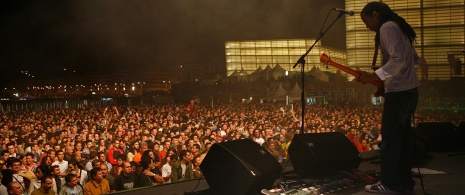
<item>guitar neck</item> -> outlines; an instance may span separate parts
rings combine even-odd
[[[362,74],[357,71],[345,66],[332,61],[326,53],[322,53],[320,56],[320,61],[324,64],[330,65],[349,74],[350,74],[357,78],[361,76],[361,75]],[[373,80],[369,83],[379,88],[375,94],[376,97],[381,96],[383,96],[384,92],[384,83],[379,78],[374,80]]]
[[[360,76],[361,74],[358,72],[352,69],[337,63],[333,61],[329,61],[328,64],[330,64],[330,65],[343,71],[356,77],[356,78]]]

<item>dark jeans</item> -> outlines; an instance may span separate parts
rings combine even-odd
[[[381,182],[386,186],[392,190],[402,191],[403,189],[414,186],[414,183],[411,172],[413,157],[413,149],[412,126],[411,124],[413,115],[416,109],[418,98],[418,92],[416,88],[405,91],[386,93],[383,113],[381,133],[382,137],[382,141],[379,145],[381,150]]]

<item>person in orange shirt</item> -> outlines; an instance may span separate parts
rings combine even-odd
[[[170,149],[171,143],[170,141],[167,141],[163,142],[163,149],[160,151],[159,151],[157,155],[158,155],[160,162],[160,164],[162,160],[166,157],[169,152],[167,151]]]
[[[148,150],[148,146],[146,142],[141,142],[140,145],[140,149],[139,153],[138,153],[133,157],[132,161],[138,163],[141,161],[142,154],[147,150]]]

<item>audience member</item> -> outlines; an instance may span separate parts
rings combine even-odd
[[[191,162],[193,157],[191,152],[186,150],[182,150],[180,153],[180,160],[176,161],[171,168],[172,170],[171,177],[171,181],[174,182],[188,180],[194,179],[193,170],[193,165]]]
[[[33,191],[30,195],[55,195],[55,193],[52,189],[53,185],[53,177],[50,175],[46,175],[41,178],[41,186],[40,188]]]
[[[59,195],[84,195],[84,191],[83,186],[79,184],[79,178],[75,175],[71,173],[70,173],[65,176],[65,181],[66,183],[62,188],[59,193]]]
[[[123,165],[123,170],[121,174],[116,177],[113,184],[113,188],[117,191],[126,190],[134,188],[140,187],[140,183],[138,178],[135,173],[134,173],[130,162],[124,162]]]
[[[8,194],[11,195],[23,195],[24,190],[23,189],[23,188],[19,182],[13,181],[15,182],[10,182],[7,187]]]
[[[110,188],[112,190],[113,190],[112,188],[114,180],[114,177],[108,173],[108,168],[106,164],[101,164],[100,167],[102,171],[103,177],[104,178],[109,182]]]
[[[208,153],[209,149],[213,144],[241,139],[252,139],[274,154],[277,160],[283,163],[288,159],[287,150],[291,142],[293,135],[301,133],[301,117],[295,110],[301,109],[299,104],[294,104],[294,109],[289,109],[281,103],[271,103],[252,104],[218,104],[213,107],[196,103],[196,117],[185,117],[180,104],[117,106],[107,110],[103,107],[88,107],[84,109],[26,110],[19,114],[15,112],[5,113],[0,120],[0,144],[2,148],[0,162],[0,170],[16,170],[15,174],[21,179],[18,173],[35,169],[36,180],[32,179],[29,188],[24,188],[28,193],[41,187],[38,181],[48,172],[53,173],[52,191],[58,192],[66,182],[66,172],[81,176],[83,172],[98,168],[102,171],[102,176],[109,185],[108,191],[113,190],[117,191],[141,186],[138,178],[133,180],[132,175],[151,174],[159,175],[165,183],[201,178],[201,171],[198,166]],[[378,143],[383,139],[380,133],[382,106],[370,105],[331,104],[325,105],[306,105],[311,112],[305,112],[305,133],[343,132],[355,145],[360,144],[361,151],[379,150]],[[451,121],[456,120],[457,116],[464,116],[462,111],[424,110],[417,110],[415,123],[446,120]],[[23,164],[18,158],[22,154],[15,146],[22,145],[26,152]],[[145,155],[155,162],[155,166],[141,162]],[[120,185],[126,182],[128,187],[112,188],[117,185],[116,180]],[[162,183],[150,176],[151,183]],[[30,133],[17,133],[29,128]],[[30,122],[31,113],[34,113],[35,120]],[[51,169],[46,171],[42,170],[41,165]],[[13,165],[13,161],[18,162],[19,166]],[[100,181],[98,175],[94,182]],[[66,149],[66,155],[61,149]],[[93,180],[89,174],[89,180]]]
[[[95,195],[106,194],[110,192],[110,188],[109,184],[107,180],[103,178],[103,173],[101,169],[99,168],[93,168],[90,172],[91,180],[86,183],[84,187],[84,194],[87,195]]]

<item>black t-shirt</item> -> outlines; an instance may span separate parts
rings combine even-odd
[[[156,155],[154,155],[155,159],[154,157],[154,162],[160,162],[159,155],[158,157],[157,153],[153,153]]]
[[[146,174],[142,172],[139,174],[138,175],[140,183],[140,187],[151,186],[152,184],[153,181],[154,183],[154,178],[152,177],[148,177],[150,176],[144,175]]]
[[[120,175],[116,177],[113,183],[113,189],[115,189],[117,191],[126,190],[139,187],[141,186],[139,180],[139,178],[133,173],[129,174],[129,176],[124,176],[124,173],[121,173]]]

